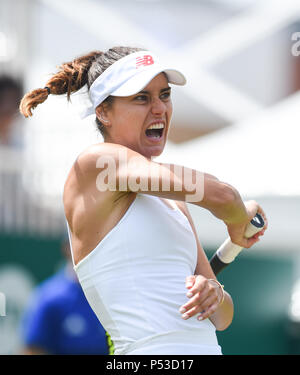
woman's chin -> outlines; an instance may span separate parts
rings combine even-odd
[[[149,159],[155,158],[161,155],[164,149],[164,145],[162,146],[163,145],[159,146],[152,147],[149,149],[145,150],[145,152],[144,156],[148,158]]]

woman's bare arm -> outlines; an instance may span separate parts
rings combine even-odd
[[[227,225],[246,224],[250,221],[244,205],[237,191],[230,185],[217,179],[212,175],[178,165],[161,163],[149,160],[140,154],[124,146],[108,143],[103,143],[92,146],[78,157],[77,162],[84,172],[81,182],[88,192],[91,185],[96,186],[99,193],[108,190],[115,192],[116,196],[127,192],[133,192],[147,194],[178,201],[185,201],[209,210],[214,216],[224,221]],[[241,239],[239,244],[247,247],[245,241]]]
[[[179,207],[187,217],[194,233],[197,245],[197,263],[195,271],[195,275],[188,276],[186,281],[187,291],[195,292],[188,302],[181,307],[186,308],[186,314],[190,317],[197,315],[202,311],[201,298],[201,293],[197,292],[205,280],[201,279],[196,281],[196,276],[200,275],[207,279],[213,279],[217,280],[206,256],[198,237],[193,220],[190,214],[187,206],[185,202],[177,202]],[[205,312],[204,319],[208,317],[219,331],[226,329],[232,322],[234,309],[231,297],[226,291],[224,301],[221,306],[218,303],[212,304],[212,310]],[[188,286],[188,281],[190,282],[190,286]],[[216,291],[217,293],[221,291]]]

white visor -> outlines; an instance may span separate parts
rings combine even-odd
[[[148,51],[140,51],[128,55],[120,59],[114,63],[101,74],[92,84],[89,91],[90,105],[82,112],[81,117],[83,118],[95,113],[95,108],[109,96],[130,96],[137,93],[147,86],[148,83],[157,75],[163,71],[166,75],[169,83],[177,85],[184,85],[186,80],[183,74],[177,70],[161,65],[158,61],[157,57],[152,53]]]

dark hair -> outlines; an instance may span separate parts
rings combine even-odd
[[[121,58],[132,53],[143,50],[142,48],[124,47],[118,46],[120,47],[113,47],[106,52],[94,51],[79,57],[70,62],[61,64],[57,73],[52,76],[46,84],[44,88],[37,89],[26,94],[23,98],[20,105],[20,112],[26,117],[32,116],[32,110],[39,104],[43,103],[48,97],[50,88],[50,94],[58,95],[67,94],[67,99],[70,100],[70,96],[72,93],[77,91],[87,84],[89,90],[91,85],[108,67]],[[96,116],[97,127],[103,136],[105,133],[105,128]],[[112,105],[112,97],[108,97],[105,101],[108,105]]]

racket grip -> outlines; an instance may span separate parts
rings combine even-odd
[[[210,264],[213,271],[215,275],[216,275],[222,271],[223,269],[227,267],[229,263],[225,263],[220,260],[217,254],[216,252],[210,260]]]
[[[210,261],[210,264],[215,274],[219,273],[223,269],[229,264],[234,261],[237,255],[242,251],[243,247],[242,247],[231,242],[230,238],[227,238],[224,242],[218,249]],[[261,215],[257,213],[255,217],[251,221],[248,225],[245,232],[245,237],[250,238],[258,232],[261,231],[264,226],[264,221]]]

